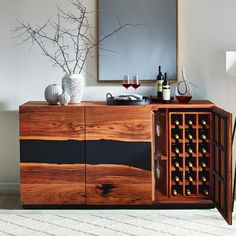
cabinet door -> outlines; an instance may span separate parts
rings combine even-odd
[[[148,107],[110,106],[104,106],[100,107],[90,107],[86,108],[86,203],[92,205],[114,205],[151,204],[152,200],[151,189],[151,112]]]
[[[84,129],[84,109],[80,107],[67,106],[48,106],[24,106],[20,107],[20,161],[21,203],[24,205],[38,205],[81,204],[85,204],[85,152]]]
[[[232,114],[229,113],[219,108],[215,107],[213,110],[213,154],[212,185],[213,201],[215,205],[219,211],[228,223],[228,224],[232,224]]]
[[[169,171],[168,164],[168,113],[166,109],[159,109],[156,113],[155,111],[154,131],[155,135],[154,140],[155,145],[154,152],[154,160],[155,186],[155,199],[157,202],[168,196],[168,169]]]

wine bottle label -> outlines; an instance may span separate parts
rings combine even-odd
[[[190,124],[188,125],[190,125],[194,124],[193,123],[190,119],[188,123]]]
[[[193,137],[190,133],[188,136],[189,139],[192,139]]]
[[[194,180],[192,179],[194,178],[190,177],[187,179],[191,182]]]
[[[157,92],[162,92],[162,88],[163,80],[158,80],[157,83]]]
[[[163,86],[162,96],[163,94],[163,100],[166,101],[170,101],[170,86],[167,87],[169,88],[164,88]]]
[[[205,120],[202,120],[201,124],[202,122],[202,125],[206,125],[207,124]]]

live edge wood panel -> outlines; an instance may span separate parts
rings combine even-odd
[[[91,205],[152,205],[152,189],[151,166],[151,111],[149,106],[136,107],[120,106],[101,106],[96,107],[86,107],[85,111],[86,127],[86,204]]]
[[[84,114],[84,108],[73,106],[68,107],[64,106],[49,106],[43,103],[34,103],[32,104],[26,104],[20,107],[20,155],[21,161],[20,165],[21,193],[21,203],[24,205],[60,205],[73,204],[71,205],[85,204],[85,151]]]

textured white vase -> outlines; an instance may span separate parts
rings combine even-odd
[[[59,95],[63,92],[61,87],[59,85],[55,84],[52,84],[48,86],[47,87],[45,90],[45,95],[44,93],[46,101],[51,105],[55,105],[58,104],[59,100]]]
[[[67,93],[70,97],[70,103],[79,103],[81,102],[83,97],[85,84],[84,77],[80,74],[74,74],[70,75],[65,75],[62,80],[62,85],[63,91]]]

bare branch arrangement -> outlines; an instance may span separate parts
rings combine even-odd
[[[16,38],[21,38],[21,44],[30,44],[31,49],[35,44],[41,49],[44,55],[48,57],[52,61],[54,66],[61,68],[64,73],[69,74],[80,73],[84,70],[84,66],[87,58],[92,49],[100,43],[118,32],[127,26],[134,26],[130,24],[121,24],[118,21],[118,27],[108,34],[104,35],[99,41],[93,37],[91,31],[93,27],[89,22],[89,15],[97,12],[89,12],[80,0],[68,0],[69,2],[75,9],[76,14],[69,11],[67,12],[57,6],[58,13],[57,14],[57,20],[55,21],[50,18],[44,25],[34,27],[27,23],[17,20],[18,25],[15,30],[17,34]]]

